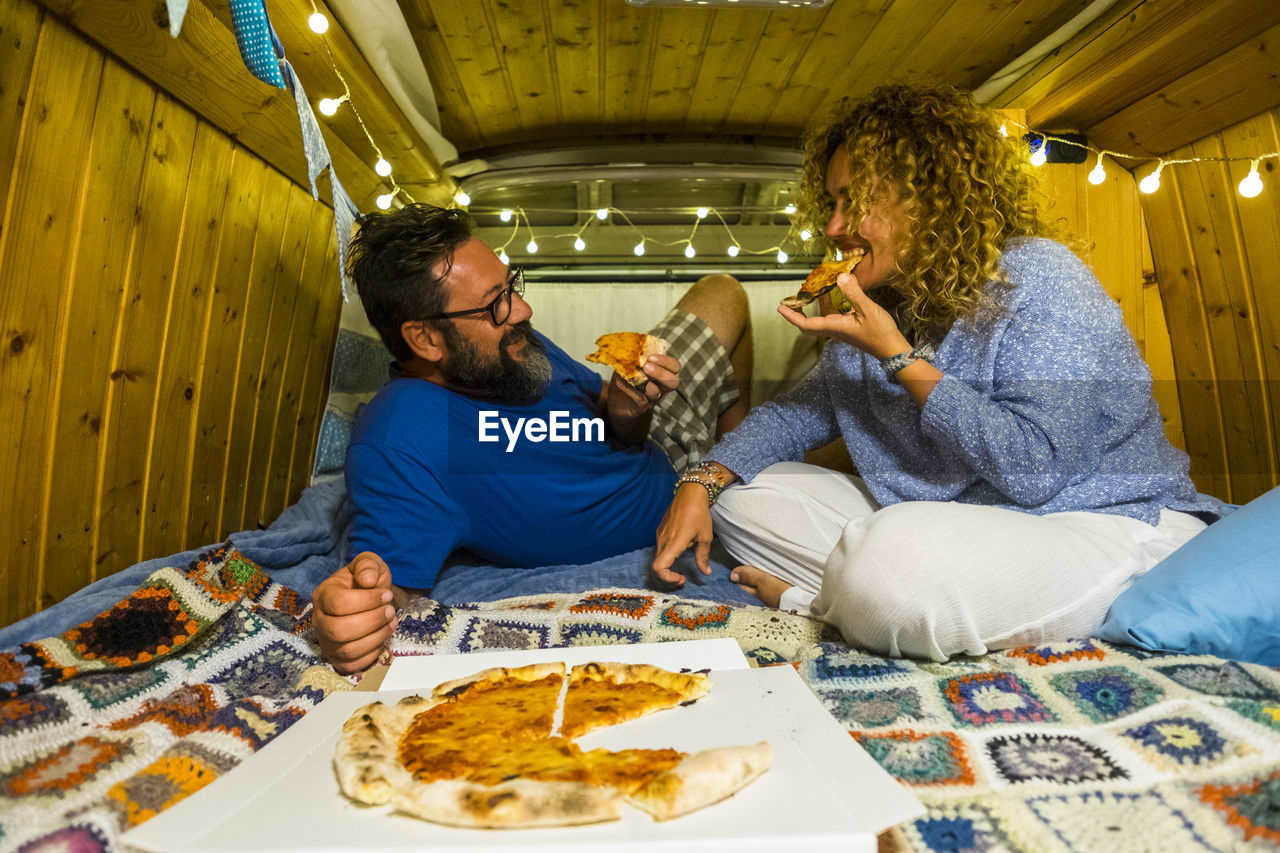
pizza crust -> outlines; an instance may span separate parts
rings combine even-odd
[[[333,764],[342,791],[356,801],[370,805],[382,805],[389,801],[394,791],[414,781],[398,758],[399,737],[417,714],[441,703],[442,699],[408,695],[395,705],[376,702],[358,708],[344,724],[335,752]]]
[[[391,798],[392,805],[402,812],[440,824],[476,828],[526,828],[585,824],[617,819],[619,794],[613,789],[574,782],[547,782],[516,779],[498,785],[486,786],[463,780],[442,780],[427,784],[416,782],[395,791]]]
[[[634,332],[613,332],[601,336],[595,341],[596,351],[586,356],[587,361],[611,367],[625,380],[637,388],[643,388],[648,381],[648,377],[643,371],[643,366],[650,355],[661,355],[667,353],[667,342],[663,339],[647,334]]]
[[[733,746],[708,749],[690,755],[673,768],[657,776],[642,788],[626,798],[628,803],[647,812],[656,820],[668,820],[708,806],[735,794],[769,769],[772,761],[772,749],[766,741],[752,746]]]

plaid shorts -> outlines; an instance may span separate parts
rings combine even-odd
[[[676,390],[663,396],[654,406],[649,435],[664,451],[678,473],[699,461],[715,442],[718,415],[738,400],[739,394],[728,355],[710,328],[701,318],[679,309],[673,309],[648,333],[667,341],[669,354],[680,362],[679,385]]]

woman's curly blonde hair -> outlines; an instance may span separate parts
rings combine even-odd
[[[1002,248],[1010,237],[1060,236],[1059,229],[1041,214],[1041,194],[1019,136],[1002,137],[995,114],[975,104],[969,93],[952,87],[927,88],[894,85],[878,87],[860,102],[846,102],[818,120],[803,134],[804,168],[796,225],[822,234],[835,206],[826,189],[826,172],[831,157],[842,147],[852,156],[851,181],[846,199],[849,227],[854,230],[875,202],[903,198],[908,231],[899,241],[895,266],[901,275],[894,310],[905,333],[914,339],[938,342],[958,319],[975,320],[997,311],[997,299],[982,300],[985,292],[1009,286],[1001,265]]]

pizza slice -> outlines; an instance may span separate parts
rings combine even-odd
[[[802,311],[805,306],[828,293],[839,293],[837,279],[840,274],[852,271],[865,254],[863,249],[853,249],[839,261],[830,261],[822,263],[809,274],[796,294],[783,298],[782,304],[796,311]]]
[[[600,336],[595,343],[597,348],[595,352],[586,356],[587,361],[611,367],[625,380],[637,388],[643,388],[649,378],[643,373],[643,366],[649,356],[655,354],[665,354],[667,350],[667,342],[660,338],[643,333],[631,332],[615,332]]]
[[[710,690],[710,678],[706,672],[673,672],[645,664],[600,663],[596,662],[575,666],[570,673],[560,732],[565,737],[576,738],[588,732],[645,716],[661,710],[695,702]]]

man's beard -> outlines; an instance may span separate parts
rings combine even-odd
[[[457,332],[451,323],[443,327],[448,354],[444,369],[444,377],[450,386],[510,404],[519,405],[531,403],[540,399],[550,382],[552,369],[542,340],[535,335],[528,320],[508,327],[500,340],[496,357],[483,357],[472,343]],[[524,340],[523,354],[519,361],[510,357],[509,348]]]

